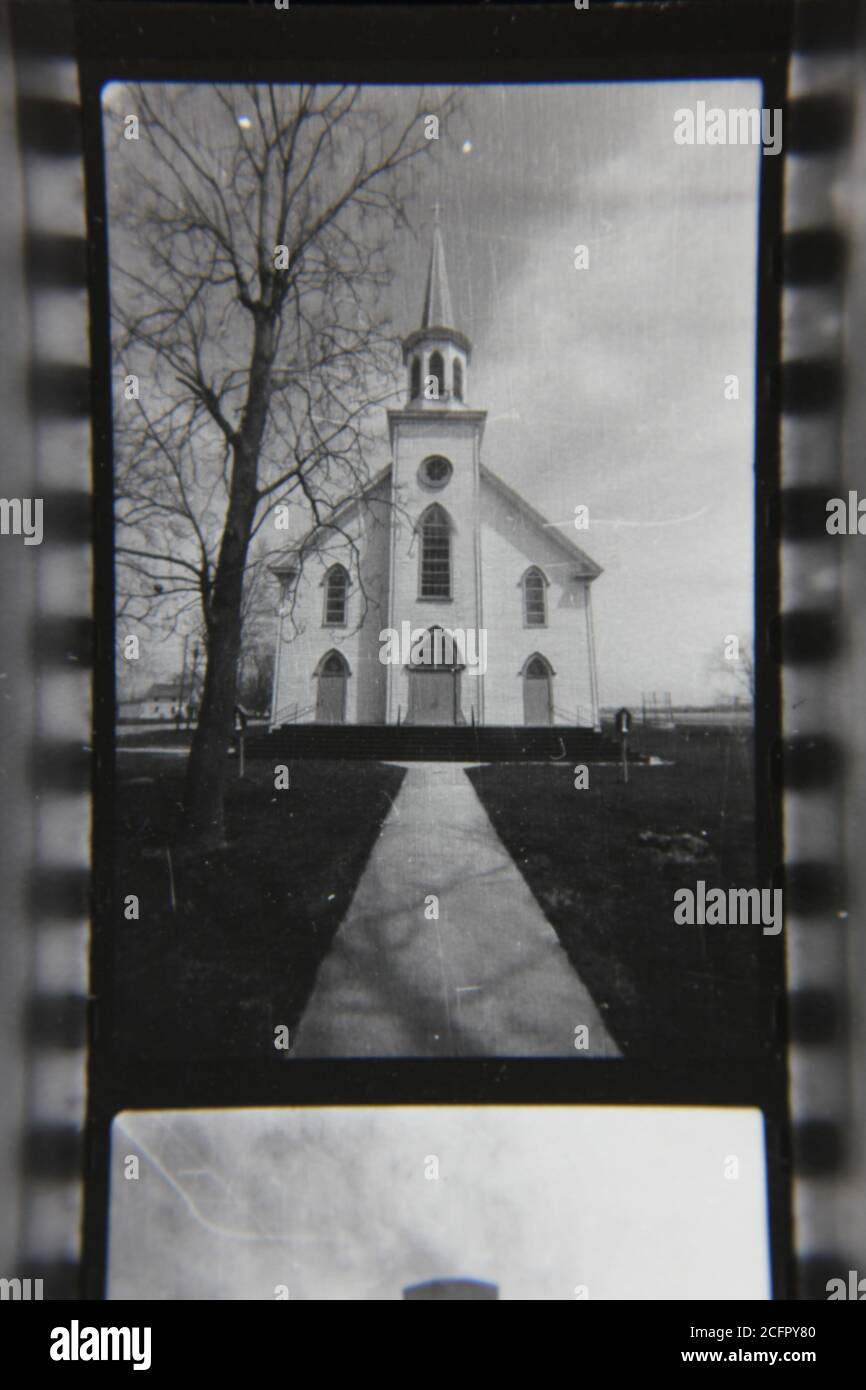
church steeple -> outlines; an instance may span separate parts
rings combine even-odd
[[[427,279],[421,315],[421,327],[403,341],[404,364],[407,368],[407,409],[465,409],[467,389],[467,369],[471,354],[471,345],[467,337],[456,328],[448,279],[438,203],[434,207],[434,225]]]
[[[440,327],[453,328],[454,322],[439,215],[439,203],[434,204],[434,230],[425,296],[422,314],[422,328]]]

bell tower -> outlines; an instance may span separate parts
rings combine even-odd
[[[483,628],[479,510],[481,444],[487,412],[473,409],[467,404],[472,346],[467,336],[457,327],[448,278],[442,229],[436,204],[429,264],[422,302],[420,325],[402,343],[406,394],[402,408],[388,411],[392,464],[392,507],[389,625],[399,632],[407,622],[413,631],[435,627],[464,630]],[[420,685],[411,682],[406,667],[388,666],[387,723],[397,723],[418,717]],[[458,673],[454,695],[455,722],[483,722],[483,675]]]
[[[447,274],[444,247],[439,217],[439,205],[435,204],[433,238],[420,327],[403,341],[403,358],[407,374],[407,403],[418,408],[463,408],[467,395],[471,345],[467,337],[456,329]]]

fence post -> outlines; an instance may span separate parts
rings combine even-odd
[[[626,708],[620,708],[615,717],[615,727],[621,741],[622,769],[623,782],[627,784],[628,780],[627,739],[631,723],[631,714]]]

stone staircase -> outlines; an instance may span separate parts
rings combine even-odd
[[[469,762],[562,761],[587,763],[618,760],[621,755],[618,740],[590,729],[565,726],[516,728],[510,727],[433,726],[307,725],[289,724],[268,733],[256,733],[246,738],[246,757],[285,760],[304,758],[392,761],[452,761]]]

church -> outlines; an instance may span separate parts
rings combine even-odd
[[[600,725],[590,589],[602,568],[482,460],[486,412],[470,404],[472,344],[456,325],[448,282],[442,233],[436,218],[420,325],[404,339],[405,402],[387,412],[391,461],[360,497],[348,500],[336,513],[342,533],[316,535],[303,551],[287,550],[271,567],[281,586],[270,727],[292,724],[538,726],[565,725],[597,729]]]

